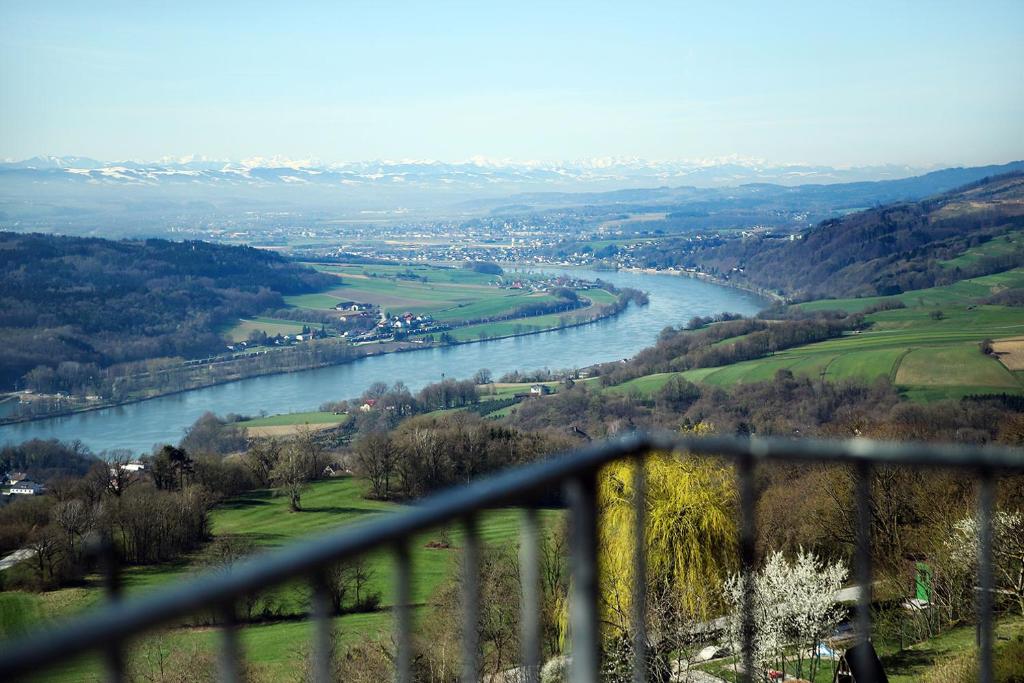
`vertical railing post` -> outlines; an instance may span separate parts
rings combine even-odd
[[[993,573],[993,528],[994,486],[992,472],[985,469],[980,476],[978,501],[979,545],[978,549],[979,585],[977,600],[978,615],[979,679],[982,683],[990,683],[994,680],[993,663],[993,627],[992,623],[994,582]]]
[[[645,683],[647,676],[647,638],[646,625],[647,591],[647,551],[646,534],[647,488],[646,456],[640,455],[634,459],[633,503],[634,513],[633,521],[634,551],[632,608],[632,625],[634,642],[633,683]]]
[[[537,509],[529,506],[523,510],[519,553],[521,585],[521,644],[525,683],[538,683],[540,668],[540,634],[541,592],[539,558],[540,538]]]
[[[480,602],[479,562],[480,558],[480,544],[478,530],[478,522],[476,516],[468,516],[464,524],[465,533],[463,565],[463,666],[462,679],[464,683],[478,683],[480,670],[479,644]]]
[[[857,524],[856,543],[856,579],[859,588],[856,615],[858,654],[858,669],[863,672],[870,672],[874,670],[875,663],[869,652],[871,637],[871,612],[873,579],[871,548],[872,510],[871,485],[872,467],[867,461],[861,461],[856,466],[855,476],[856,520]]]
[[[332,676],[333,649],[331,627],[331,602],[329,597],[328,580],[327,572],[331,569],[325,569],[315,575],[311,581],[312,597],[312,614],[314,627],[312,657],[311,665],[314,683],[330,683]]]
[[[234,604],[230,603],[221,606],[221,645],[219,653],[219,680],[223,683],[235,683],[241,680],[240,672],[241,658],[238,631],[237,616]]]
[[[411,683],[412,679],[411,668],[412,657],[411,632],[411,567],[408,543],[400,540],[395,546],[396,570],[395,636],[396,646],[396,677],[397,683]]]
[[[104,581],[104,588],[108,602],[112,604],[120,600],[122,591],[120,571],[120,566],[113,540],[108,536],[103,536],[98,542],[98,556]],[[125,680],[124,644],[119,640],[110,644],[105,653],[105,660],[106,678],[109,683],[120,683]]]
[[[571,683],[589,683],[598,680],[600,669],[599,592],[597,537],[597,478],[595,472],[588,472],[574,477],[567,482],[566,491],[570,514],[571,543],[570,548],[571,588],[569,608],[572,653],[570,679]]]
[[[738,485],[740,500],[740,555],[742,588],[740,632],[742,643],[742,680],[748,682],[754,681],[754,655],[756,634],[755,617],[756,520],[755,491],[753,476],[753,459],[749,453],[738,457],[737,466]]]

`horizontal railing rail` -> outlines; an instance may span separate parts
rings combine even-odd
[[[125,652],[130,641],[148,631],[201,611],[215,609],[222,613],[221,679],[238,680],[241,660],[233,609],[242,597],[302,577],[313,586],[313,677],[320,682],[330,680],[330,621],[321,573],[336,563],[381,548],[394,550],[396,561],[396,664],[398,681],[411,681],[409,590],[411,571],[408,542],[417,533],[458,521],[466,526],[464,624],[476,623],[478,598],[476,564],[480,556],[475,515],[487,509],[515,504],[530,506],[532,497],[555,486],[563,486],[573,531],[570,538],[570,629],[573,681],[592,681],[598,678],[600,655],[598,615],[597,472],[604,464],[632,457],[639,466],[636,499],[636,575],[645,576],[642,538],[644,499],[643,457],[654,450],[724,458],[735,463],[740,497],[740,562],[747,571],[754,567],[756,529],[753,469],[758,462],[844,463],[855,467],[858,529],[855,579],[860,587],[857,612],[858,634],[869,634],[872,573],[869,494],[871,467],[890,465],[958,469],[968,473],[980,482],[979,623],[981,681],[992,681],[992,569],[991,526],[994,478],[1002,473],[1024,473],[1024,451],[1002,447],[879,442],[862,439],[832,441],[683,435],[662,432],[634,433],[491,476],[439,493],[401,510],[366,523],[345,527],[239,563],[229,571],[214,571],[144,595],[116,599],[100,609],[0,645],[0,673],[13,677],[35,673],[87,653],[104,653],[110,680],[124,679]],[[526,680],[537,681],[539,671],[537,561],[538,525],[535,512],[526,509],[520,558],[523,568],[523,668]],[[638,581],[633,625],[636,636],[634,669],[637,681],[644,681],[644,581]],[[464,681],[479,681],[476,629],[465,628],[463,648]],[[743,605],[743,660],[745,672],[752,672],[753,620],[749,585]]]

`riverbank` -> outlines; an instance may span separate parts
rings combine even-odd
[[[620,269],[623,271],[643,274],[683,276],[714,284],[739,290],[752,294],[778,304],[786,304],[791,303],[790,299],[769,290],[765,290],[744,285],[731,280],[721,278],[699,271],[680,270],[671,268],[667,269],[658,269],[630,267]]]
[[[292,374],[341,365],[374,356],[455,346],[540,334],[588,325],[617,316],[627,309],[628,302],[620,305],[617,300],[616,304],[603,305],[596,315],[585,320],[542,328],[478,338],[462,339],[449,338],[444,342],[427,342],[420,338],[407,341],[383,341],[372,344],[345,346],[349,353],[345,357],[325,362],[316,362],[296,367],[256,367],[247,371],[231,373],[231,364],[254,363],[256,359],[251,356],[235,360],[227,360],[212,366],[185,366],[174,370],[197,372],[214,368],[219,372],[229,373],[206,381],[198,380],[185,387],[153,392],[146,395],[137,395],[121,400],[93,401],[65,409],[59,409],[35,415],[5,415],[0,418],[0,426],[27,423],[120,407],[264,376]],[[21,402],[20,394],[8,394],[0,398],[0,402],[17,400]],[[330,339],[317,342],[309,342],[310,345],[329,343]]]
[[[94,401],[87,405],[32,416],[18,417],[6,416],[0,419],[0,426],[27,423],[120,407],[224,385],[248,379],[274,375],[284,375],[326,368],[379,355],[429,348],[412,343],[390,342],[383,342],[379,345],[372,347],[352,347],[368,349],[364,352],[339,361],[294,368],[268,368],[264,370],[220,378],[185,388],[155,392],[145,396],[137,396],[119,401]],[[7,397],[13,400],[20,400],[19,394],[8,394]],[[380,347],[391,347],[385,350]]]
[[[78,440],[96,452],[118,448],[147,453],[154,444],[177,443],[191,424],[204,413],[253,415],[311,411],[324,403],[357,396],[375,383],[402,381],[413,391],[446,378],[466,379],[485,367],[496,377],[515,371],[584,367],[625,359],[654,344],[664,327],[685,325],[693,316],[711,316],[726,310],[752,316],[767,305],[764,299],[734,288],[723,287],[691,278],[661,277],[623,272],[599,272],[574,269],[573,276],[589,279],[602,279],[620,288],[630,288],[649,292],[649,306],[630,306],[618,316],[566,329],[475,343],[428,347],[417,353],[388,353],[300,373],[293,372],[250,378],[121,406],[61,417],[0,426],[0,444],[17,443],[32,439]]]
[[[699,271],[693,271],[670,268],[663,269],[632,267],[597,269],[594,264],[563,264],[520,262],[513,262],[513,268],[518,269],[550,271],[566,270],[564,271],[585,270],[595,273],[599,279],[602,273],[606,274],[622,272],[643,275],[680,276],[745,292],[759,297],[772,304],[790,304],[791,300],[775,292],[752,287],[727,279],[722,278]]]

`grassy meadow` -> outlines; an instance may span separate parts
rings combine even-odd
[[[555,302],[557,298],[547,293],[507,289],[498,286],[499,282],[515,278],[516,274],[507,274],[503,277],[479,273],[468,269],[421,265],[333,265],[308,263],[317,270],[339,276],[338,285],[321,292],[284,297],[287,306],[319,312],[332,312],[339,303],[349,301],[375,305],[388,314],[411,313],[415,315],[429,314],[437,322],[454,326],[450,334],[456,340],[462,342],[540,332],[586,321],[596,313],[599,306],[616,302],[615,295],[600,289],[581,291],[580,295],[592,301],[590,306],[563,314],[545,314],[504,321],[464,325],[468,321],[511,314],[521,306]],[[240,319],[224,333],[233,341],[244,341],[255,331],[263,331],[269,336],[298,334],[304,323],[268,317]]]
[[[337,478],[312,483],[302,497],[302,512],[289,512],[286,498],[267,490],[253,491],[220,504],[211,512],[211,530],[215,541],[231,537],[250,541],[260,551],[271,550],[304,537],[371,520],[404,507],[397,504],[365,499],[366,483],[355,478]],[[40,624],[66,617],[101,603],[103,599],[98,577],[92,577],[87,587],[62,589],[46,593],[0,592],[0,638],[14,636]],[[303,619],[290,619],[244,626],[241,630],[241,642],[248,660],[264,671],[274,681],[292,674],[311,635],[311,626]],[[411,594],[417,618],[425,616],[425,604],[455,567],[464,536],[460,527],[423,534],[411,544],[410,553],[413,568]],[[375,612],[348,614],[333,618],[338,638],[343,642],[369,635],[387,637],[391,627],[390,607],[394,602],[393,565],[390,553],[375,553],[367,557],[372,576],[368,589],[382,594],[381,609]],[[178,580],[184,580],[209,567],[203,551],[180,562],[126,569],[124,583],[126,595],[143,593]],[[484,514],[478,522],[483,543],[510,548],[517,544],[521,512],[517,509],[499,509]],[[205,627],[170,628],[162,637],[165,645],[185,651],[212,652],[220,640],[217,629]],[[53,679],[99,680],[101,669],[97,660],[83,660],[46,676]],[[301,582],[273,590],[273,599],[290,610],[302,611],[307,600],[308,588]],[[561,515],[556,509],[541,512],[544,525],[553,526]],[[450,547],[427,547],[430,542],[446,542]]]
[[[305,428],[319,430],[334,427],[345,423],[350,419],[348,415],[338,415],[332,412],[317,411],[280,414],[247,420],[237,423],[242,427],[246,428],[251,436],[289,436]]]
[[[905,292],[899,295],[842,299],[825,299],[799,304],[802,309],[807,311],[842,310],[851,313],[861,311],[881,302],[895,299],[902,301],[907,307],[933,307],[964,306],[976,303],[981,299],[1011,288],[1024,287],[1024,268],[1017,268],[1003,272],[959,281],[949,285]]]
[[[1009,255],[1020,249],[1024,244],[1024,231],[1011,231],[976,247],[971,248],[955,258],[941,262],[941,265],[947,268],[963,268],[975,265],[986,257],[995,257]]]
[[[242,319],[227,332],[227,336],[234,342],[247,340],[253,331],[264,331],[268,336],[285,335],[293,335],[301,333],[304,323],[267,317],[256,317],[251,319]]]
[[[377,305],[390,314],[409,312],[415,314],[429,314],[440,322],[455,322],[503,314],[529,303],[553,301],[555,297],[518,290],[503,289],[494,285],[501,278],[469,270],[431,266],[326,265],[310,264],[319,270],[339,276],[339,286],[322,293],[285,297],[288,305],[321,310],[332,310],[339,302],[348,300]],[[405,274],[412,274],[416,279],[400,277]]]
[[[979,344],[983,341],[1017,337],[1024,333],[1024,312],[1020,308],[975,304],[976,300],[988,295],[996,285],[1007,286],[1024,278],[1023,272],[1011,271],[1006,273],[901,295],[909,307],[870,314],[866,317],[872,324],[867,330],[838,338],[785,350],[766,357],[719,367],[644,376],[607,389],[616,392],[649,394],[657,390],[676,373],[694,382],[717,386],[726,386],[770,380],[779,370],[789,370],[795,374],[835,382],[849,380],[869,382],[879,377],[888,378],[912,400],[955,398],[978,393],[1024,393],[1024,374],[1009,369],[994,356],[981,353]],[[863,310],[865,299],[817,301],[812,305],[821,309]],[[918,300],[941,302],[942,318],[938,319],[932,314],[940,308],[933,303],[914,305]],[[813,304],[801,304],[806,309]]]

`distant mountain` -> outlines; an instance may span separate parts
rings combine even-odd
[[[1016,247],[957,266],[948,266],[941,263],[996,237],[1024,230],[1024,170],[987,178],[920,201],[893,203],[826,221],[790,239],[757,238],[731,241],[693,253],[692,260],[703,269],[761,288],[778,291],[799,298],[816,298],[891,295],[1024,266],[1024,241],[1016,234]],[[960,176],[956,173],[945,173],[937,182]]]
[[[35,171],[39,180],[141,184],[202,181],[214,183],[241,184],[301,183],[344,187],[389,185],[395,183],[504,192],[521,191],[531,186],[572,192],[593,189],[605,190],[658,185],[690,185],[698,187],[722,187],[754,182],[767,182],[790,186],[811,182],[832,183],[900,178],[918,174],[922,169],[904,166],[873,166],[838,169],[826,166],[776,165],[735,159],[680,162],[651,162],[635,159],[598,159],[559,163],[525,163],[497,162],[479,159],[458,163],[416,160],[355,162],[334,164],[259,158],[237,162],[187,158],[178,160],[102,162],[82,157],[50,157],[0,163],[0,171],[28,175]],[[63,171],[55,175],[46,171]]]
[[[722,187],[707,187],[689,186],[625,189],[602,192],[541,192],[516,194],[502,200],[487,199],[467,202],[470,206],[483,207],[497,205],[496,210],[512,210],[523,211],[566,206],[646,205],[651,207],[688,204],[695,201],[760,200],[779,198],[828,201],[839,207],[861,207],[872,204],[921,198],[947,191],[983,178],[1024,170],[1024,160],[1005,164],[963,168],[959,167],[944,169],[910,177],[851,182],[807,182],[797,185],[763,182],[748,182]]]
[[[739,159],[686,162],[649,162],[633,159],[599,159],[555,164],[541,163],[516,164],[478,159],[460,163],[412,160],[328,164],[273,158],[237,162],[190,158],[109,163],[82,157],[36,157],[22,161],[0,163],[0,228],[108,235],[161,234],[178,226],[239,224],[272,216],[274,221],[311,222],[323,219],[392,219],[461,218],[496,212],[527,213],[566,205],[667,206],[670,211],[693,203],[713,205],[748,202],[802,212],[807,204],[816,220],[837,208],[859,208],[886,201],[918,198],[988,175],[1023,167],[1023,163],[971,169],[952,169],[914,176],[920,170],[902,166],[877,166],[843,169],[820,166],[774,165]]]

